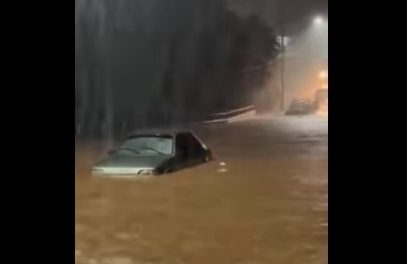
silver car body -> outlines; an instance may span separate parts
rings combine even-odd
[[[174,171],[180,169],[208,161],[212,158],[210,150],[190,131],[178,131],[174,132],[151,131],[149,132],[138,132],[127,137],[118,149],[110,152],[112,153],[94,166],[91,173],[95,176],[124,177],[143,176],[156,175]],[[149,138],[153,137],[171,139],[172,143],[171,151],[164,153],[159,152],[155,153],[154,151],[146,154],[136,153],[121,151],[121,147],[126,144],[129,140],[136,138],[144,138],[142,137]],[[202,154],[198,153],[194,159],[182,158],[177,152],[176,139],[181,135],[190,137],[192,136],[198,143],[202,149]]]

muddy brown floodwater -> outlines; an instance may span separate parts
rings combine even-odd
[[[327,222],[328,142],[327,119],[323,117],[288,117],[281,118],[252,120],[232,124],[214,125],[197,129],[197,133],[213,150],[216,160],[210,163],[163,176],[140,180],[117,180],[93,178],[89,172],[91,164],[103,155],[102,149],[93,144],[76,145],[76,221],[75,225],[76,241],[76,264],[156,264],[160,263],[213,264],[257,264],[264,263],[287,264],[327,264]]]

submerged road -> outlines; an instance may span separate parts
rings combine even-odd
[[[278,264],[327,263],[327,243],[328,119],[322,117],[308,116],[255,119],[229,124],[215,124],[200,128],[196,132],[213,151],[216,160],[210,163],[171,174],[146,180],[124,180],[96,179],[89,175],[89,167],[100,154],[84,145],[76,147],[76,263],[136,264],[145,263],[226,264],[230,263],[243,264],[274,263]]]

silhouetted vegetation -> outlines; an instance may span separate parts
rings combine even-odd
[[[262,87],[268,71],[268,63],[276,56],[278,47],[275,35],[272,29],[256,17],[242,18],[227,9],[224,1],[217,0],[76,0],[75,25],[75,99],[77,134],[89,136],[106,136],[121,135],[138,127],[165,125],[202,119],[212,112],[251,104],[254,92]]]

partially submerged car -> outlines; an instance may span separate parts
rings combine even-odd
[[[296,99],[298,100],[293,100],[293,101],[289,107],[289,109],[284,113],[287,115],[305,115],[312,114],[314,109],[314,107],[312,101],[304,99]]]
[[[147,131],[141,131],[128,136],[118,148],[109,152],[109,156],[94,166],[91,173],[96,176],[111,176],[115,177],[158,175],[171,172],[204,163],[212,160],[212,152],[195,134],[190,131],[180,130],[151,130]]]

